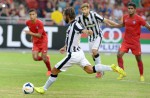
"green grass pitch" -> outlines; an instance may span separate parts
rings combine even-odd
[[[25,82],[30,82],[34,84],[36,86],[43,86],[46,81],[48,77],[46,75],[46,68],[43,62],[36,62],[32,60],[32,56],[30,52],[24,53],[1,51],[0,54],[0,98],[149,98],[150,94],[150,54],[143,54],[142,57],[144,65],[144,70],[145,80],[144,84],[139,81],[139,72],[138,70],[136,61],[133,55],[129,54],[125,54],[124,59],[125,70],[127,73],[127,77],[123,80],[120,81],[116,79],[119,75],[113,72],[105,72],[103,79],[97,79],[95,78],[95,74],[90,75],[85,73],[80,67],[76,66],[74,66],[69,69],[65,72],[60,73],[57,79],[57,80],[49,89],[44,95],[41,95],[35,92],[27,95],[22,93],[22,87]],[[108,54],[102,53],[101,55],[102,63],[105,64],[113,64],[111,63],[117,64],[116,56],[115,52],[114,54]],[[65,56],[66,55],[62,55],[57,52],[50,52],[49,50],[49,54],[51,58],[51,65],[53,66]],[[87,59],[92,63],[90,64],[94,64],[91,57],[87,52],[86,55]]]

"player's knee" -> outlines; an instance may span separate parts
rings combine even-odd
[[[92,70],[85,71],[89,74],[92,74],[93,72],[93,70]]]
[[[141,62],[142,61],[141,56],[136,56],[136,58],[137,62]]]
[[[91,68],[87,68],[89,69],[85,69],[85,70],[88,74],[92,74],[93,73],[93,69]]]
[[[122,55],[118,53],[117,56],[119,58],[123,57],[122,56]]]
[[[58,75],[61,71],[54,67],[51,72],[53,73],[51,74]]]
[[[97,50],[92,50],[92,53],[94,56],[97,55]]]
[[[44,56],[42,57],[43,61],[47,61],[47,57]]]
[[[35,61],[38,61],[38,57],[33,57],[34,62]]]

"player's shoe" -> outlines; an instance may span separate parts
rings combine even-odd
[[[117,79],[120,80],[122,80],[125,76],[124,77],[121,73]]]
[[[126,76],[126,74],[124,70],[118,66],[114,64],[112,64],[111,67],[113,70],[114,71],[118,73],[124,77]]]
[[[144,76],[140,76],[140,81],[143,82],[145,81]]]
[[[97,72],[95,77],[98,78],[102,78],[104,74],[103,70],[102,72]]]
[[[49,76],[51,75],[51,71],[47,71],[46,75]]]
[[[44,88],[42,87],[34,87],[34,89],[37,93],[44,94],[45,92]]]

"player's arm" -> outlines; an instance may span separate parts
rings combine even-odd
[[[25,33],[29,35],[31,35],[31,42],[32,40],[32,36],[34,36],[40,38],[41,36],[42,35],[38,33],[34,33],[29,30],[25,30]],[[29,28],[29,21],[26,21],[26,24]]]
[[[59,49],[61,50],[59,50],[61,54],[64,54],[66,51],[66,45],[61,48]]]
[[[85,34],[92,35],[93,33],[93,31],[92,30],[88,30],[84,29],[83,28],[82,33],[87,33]]]
[[[26,30],[25,29],[25,33],[29,35],[34,36],[40,38],[41,38],[42,34],[40,33],[34,33],[30,31]]]
[[[76,23],[74,29],[80,33],[85,33],[89,35],[92,35],[94,33],[92,32],[94,31],[85,29],[80,25],[82,24]]]
[[[148,30],[150,30],[150,26],[147,22],[145,26]]]
[[[116,28],[120,28],[124,26],[123,23],[119,24],[115,22],[108,19],[104,18],[104,23],[108,25],[109,27]]]
[[[120,28],[124,26],[122,22],[122,24],[119,24],[110,20],[103,17],[96,13],[95,14],[95,18],[101,22],[103,22],[107,25],[111,27]],[[123,18],[122,17],[122,19],[123,19]]]

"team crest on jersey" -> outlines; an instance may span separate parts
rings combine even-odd
[[[133,24],[136,24],[136,21],[134,19]]]

